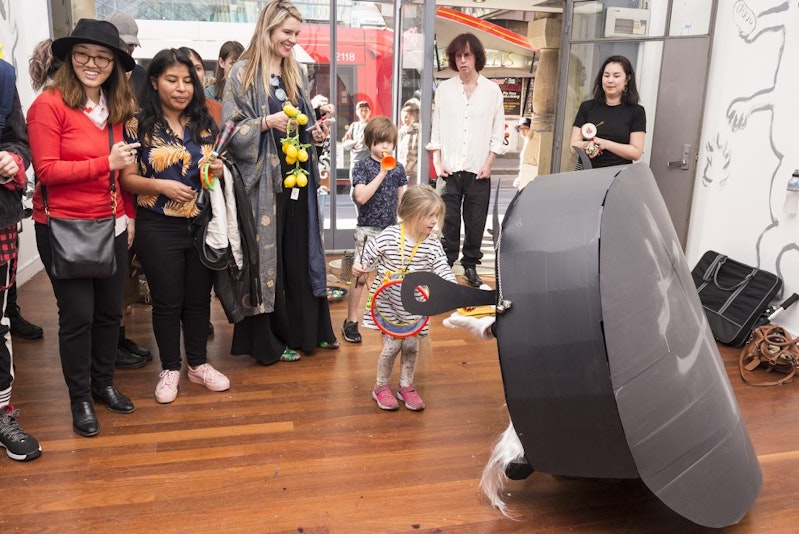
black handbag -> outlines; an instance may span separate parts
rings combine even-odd
[[[782,279],[770,272],[744,264],[714,251],[707,251],[691,272],[711,330],[715,339],[722,343],[733,346],[741,346],[747,341],[755,324],[769,305],[771,301],[778,297],[783,285]]]
[[[60,279],[87,278],[110,278],[116,273],[117,266],[114,242],[116,218],[117,195],[113,170],[109,176],[110,185],[110,194],[112,213],[110,217],[89,220],[79,219],[70,219],[51,217],[49,211],[46,186],[41,186],[42,196],[50,234],[51,262],[51,273],[53,277]],[[109,143],[113,145],[113,128],[109,125]]]

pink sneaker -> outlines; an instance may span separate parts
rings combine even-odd
[[[189,380],[194,383],[205,385],[209,390],[218,392],[226,390],[230,388],[230,383],[228,378],[209,364],[205,363],[195,368],[189,366],[187,375]]]
[[[372,392],[372,396],[376,401],[379,408],[389,411],[397,410],[400,406],[392,393],[390,385],[378,386],[376,385]]]
[[[158,403],[172,403],[176,398],[178,393],[178,388],[180,377],[180,372],[172,370],[162,370],[159,376],[159,380],[155,390],[155,397]]]
[[[399,387],[397,391],[397,398],[405,402],[405,406],[408,410],[417,411],[424,410],[425,404],[417,393],[413,384],[403,387]]]

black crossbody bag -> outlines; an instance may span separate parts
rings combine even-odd
[[[49,211],[46,186],[41,186],[42,196],[50,234],[51,262],[51,272],[53,277],[60,279],[87,278],[109,278],[115,274],[117,267],[114,243],[116,218],[117,194],[113,170],[109,177],[112,213],[110,217],[89,220],[79,219],[70,219],[51,217]],[[109,125],[109,144],[113,146],[113,128]]]

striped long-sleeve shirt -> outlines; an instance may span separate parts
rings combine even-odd
[[[418,272],[423,271],[432,272],[448,281],[457,282],[447,262],[446,255],[439,239],[433,236],[428,236],[420,242],[414,253],[417,243],[406,235],[404,237],[404,247],[400,245],[401,233],[401,225],[393,225],[388,227],[375,238],[367,242],[362,255],[362,265],[377,272],[369,294],[374,294],[381,285],[394,274],[402,272]],[[400,324],[406,324],[419,318],[410,314],[401,306],[399,284],[392,288],[385,305],[380,307],[380,313],[388,320]],[[368,328],[376,328],[369,309],[364,312],[364,326]],[[427,326],[418,334],[426,335],[428,330]]]

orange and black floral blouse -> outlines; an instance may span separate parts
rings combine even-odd
[[[206,162],[211,153],[216,133],[216,125],[213,131],[202,132],[203,143],[199,145],[192,140],[188,123],[184,131],[184,139],[180,139],[167,124],[158,124],[151,140],[147,143],[140,136],[138,130],[138,117],[134,116],[125,124],[124,135],[126,143],[140,142],[141,146],[138,152],[137,161],[140,175],[146,178],[152,178],[176,180],[192,187],[198,194],[201,188],[200,175],[201,164]],[[136,204],[138,208],[146,208],[167,216],[193,218],[201,212],[196,205],[196,198],[186,202],[177,202],[163,195],[136,195]]]

